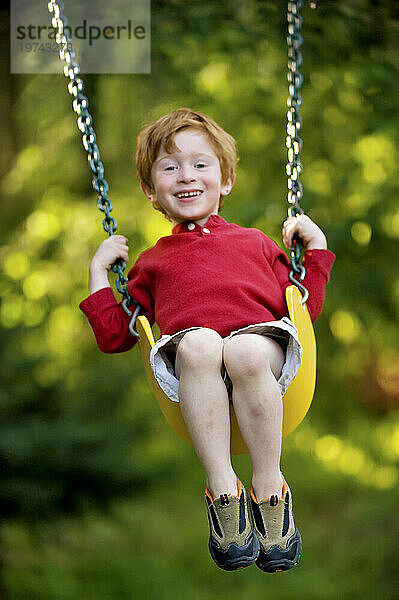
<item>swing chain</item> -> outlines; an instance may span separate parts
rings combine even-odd
[[[67,87],[68,91],[73,98],[72,107],[77,116],[77,125],[82,134],[82,143],[87,153],[88,162],[93,175],[92,184],[94,189],[98,194],[97,206],[104,215],[102,223],[105,231],[110,237],[117,231],[117,222],[110,214],[113,209],[112,201],[107,197],[109,186],[104,177],[104,167],[101,161],[99,149],[96,143],[96,136],[93,126],[93,120],[88,108],[89,103],[87,98],[84,94],[84,85],[82,79],[78,76],[80,72],[80,66],[75,60],[76,52],[72,44],[72,40],[69,28],[67,28],[68,20],[63,14],[64,4],[59,0],[50,0],[47,6],[49,12],[53,14],[51,22],[53,27],[57,30],[55,40],[59,47],[59,57],[66,63],[63,70],[65,77],[70,79]],[[132,320],[130,329],[134,335],[138,336],[133,327],[140,308],[128,292],[127,287],[128,280],[124,275],[126,264],[124,260],[120,258],[111,266],[112,271],[117,274],[116,285],[118,291],[124,298],[122,305],[127,315],[132,316],[129,306],[135,302],[137,307]]]
[[[300,31],[302,24],[302,19],[300,11],[303,6],[302,0],[288,0],[287,18],[288,28],[287,44],[288,48],[288,86],[289,96],[287,100],[287,133],[286,142],[288,162],[286,168],[288,193],[287,198],[289,206],[288,211],[288,217],[302,215],[304,212],[300,205],[300,201],[303,196],[303,186],[299,179],[303,169],[300,159],[300,154],[302,147],[302,140],[299,136],[299,131],[302,126],[302,119],[299,113],[299,109],[302,104],[300,89],[303,82],[303,77],[299,70],[302,64],[302,56],[300,49],[303,40]],[[290,280],[302,291],[302,305],[307,301],[309,294],[307,289],[300,282],[304,280],[307,271],[302,263],[301,255],[303,247],[301,238],[295,234],[290,250],[292,270],[289,275]],[[317,8],[317,1],[310,0],[311,8]]]

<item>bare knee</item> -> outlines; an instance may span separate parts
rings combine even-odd
[[[222,360],[222,348],[223,344],[222,339],[218,333],[211,329],[205,328],[201,328],[186,333],[179,343],[176,356],[176,371],[178,376],[182,369],[198,370],[209,369],[215,367],[220,369]]]
[[[231,337],[224,346],[223,360],[227,371],[232,381],[244,378],[253,378],[261,375],[278,379],[280,376],[285,357],[282,349],[278,343],[271,339],[257,334],[244,334]]]

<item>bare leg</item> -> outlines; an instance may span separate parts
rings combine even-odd
[[[231,463],[230,452],[230,434],[229,403],[227,390],[221,375],[223,340],[214,330],[203,328],[187,332],[180,342],[177,350],[176,363],[176,374],[179,378],[179,398],[182,414],[190,434],[196,452],[205,469],[207,477],[207,485],[215,499],[221,494],[237,495],[236,477]]]
[[[282,490],[282,481],[280,467],[283,407],[280,390],[277,381],[284,363],[284,351],[274,340],[258,334],[241,334],[229,339],[224,346],[224,364],[233,384],[233,403],[239,427],[250,454],[253,470],[252,484],[258,501],[276,494],[280,497]]]

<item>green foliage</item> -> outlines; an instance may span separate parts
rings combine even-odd
[[[4,599],[67,600],[74,598],[184,598],[203,600],[230,593],[256,596],[268,592],[276,598],[332,599],[341,598],[393,599],[398,585],[394,529],[398,492],[399,423],[399,352],[398,348],[399,284],[397,257],[399,230],[397,167],[398,160],[399,82],[398,14],[392,3],[367,0],[320,2],[317,12],[304,7],[303,163],[304,209],[321,225],[337,258],[322,315],[316,325],[319,351],[318,388],[309,418],[285,443],[283,467],[295,495],[296,514],[305,542],[300,566],[288,574],[267,578],[254,568],[230,575],[217,570],[207,557],[205,512],[200,499],[204,478],[195,456],[168,430],[147,388],[136,350],[120,356],[102,356],[77,305],[87,294],[87,271],[90,258],[104,235],[63,76],[6,76],[0,99],[6,119],[1,122],[2,148],[1,291],[0,504],[6,520],[2,530]],[[285,208],[285,101],[286,93],[285,3],[254,0],[207,2],[174,0],[152,1],[152,75],[109,75],[84,77],[119,231],[129,236],[132,259],[171,229],[168,223],[147,204],[136,181],[133,161],[135,138],[142,125],[178,106],[191,106],[210,114],[237,139],[240,158],[236,185],[221,215],[241,225],[259,227],[280,243]],[[245,483],[249,483],[248,459],[236,459]]]

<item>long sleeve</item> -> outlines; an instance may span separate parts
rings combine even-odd
[[[93,330],[99,348],[106,353],[124,352],[132,348],[137,343],[137,338],[130,333],[129,328],[130,318],[123,309],[122,304],[117,302],[110,287],[106,287],[92,294],[82,301],[79,306],[87,317]],[[127,287],[128,291],[132,298],[140,304],[142,309],[140,314],[145,314],[152,325],[154,321],[153,303],[147,282],[146,275],[138,260],[128,275],[129,280]],[[136,309],[134,303],[130,310]]]
[[[309,297],[307,305],[312,321],[315,321],[320,315],[324,301],[325,295],[325,288],[328,282],[331,269],[335,260],[335,254],[329,250],[315,249],[315,250],[306,250],[303,263],[306,269],[306,275],[303,284],[309,291]],[[292,284],[289,278],[289,274],[291,270],[291,266],[285,253],[281,249],[276,255],[272,267],[283,291]]]
[[[335,260],[335,255],[331,250],[315,249],[313,250],[306,250],[303,263],[306,269],[306,275],[303,283],[307,288],[309,292],[309,297],[307,304],[310,315],[314,322],[320,316],[324,302],[325,296],[325,289],[330,277],[330,272]]]

